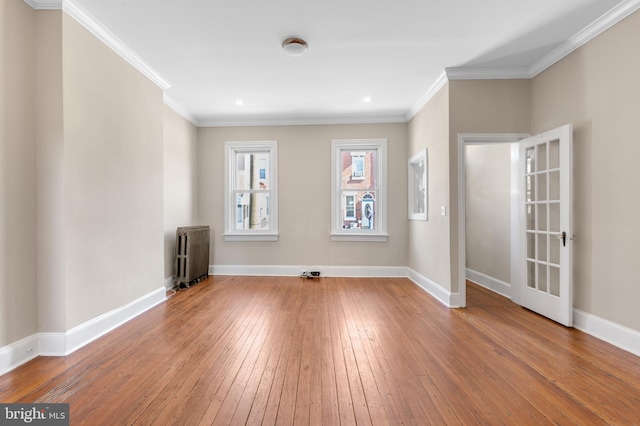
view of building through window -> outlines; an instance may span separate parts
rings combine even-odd
[[[377,205],[376,201],[377,183],[376,178],[377,150],[358,151],[343,149],[340,156],[340,162],[341,178],[340,189],[342,204],[341,210],[342,224],[342,229],[358,229],[369,230],[376,229]]]
[[[270,188],[269,152],[237,152],[235,160],[235,187],[236,211],[235,230],[268,230],[270,210],[269,204]]]

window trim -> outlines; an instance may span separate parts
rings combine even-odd
[[[331,142],[331,229],[330,237],[332,241],[386,242],[388,238],[387,227],[387,138],[378,138],[376,139],[336,139]],[[377,151],[376,160],[376,180],[377,224],[378,228],[374,230],[350,229],[342,229],[343,215],[341,210],[342,202],[341,184],[342,180],[341,159],[341,154],[343,150],[356,151],[366,151],[373,150]]]
[[[278,220],[277,177],[278,173],[277,166],[277,140],[269,140],[265,141],[225,141],[225,188],[225,224],[224,241],[277,241],[279,236],[278,229]],[[237,205],[236,198],[237,194],[234,186],[236,167],[235,168],[236,154],[243,152],[269,152],[270,185],[269,192],[269,230],[236,230],[235,225]]]

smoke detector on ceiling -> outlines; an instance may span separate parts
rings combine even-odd
[[[309,45],[305,41],[299,38],[294,37],[286,39],[282,43],[282,47],[285,52],[290,56],[295,57],[299,57],[303,55],[307,50]]]

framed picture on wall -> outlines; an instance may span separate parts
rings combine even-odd
[[[427,179],[428,173],[427,152],[426,147],[408,160],[408,216],[409,220],[428,220],[428,194]]]

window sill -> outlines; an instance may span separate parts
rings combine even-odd
[[[224,240],[231,242],[273,242],[278,240],[279,234],[275,233],[245,234],[241,234],[236,233],[232,234],[224,234]]]
[[[331,233],[331,241],[340,241],[363,242],[384,242],[388,241],[388,234],[358,233]]]

